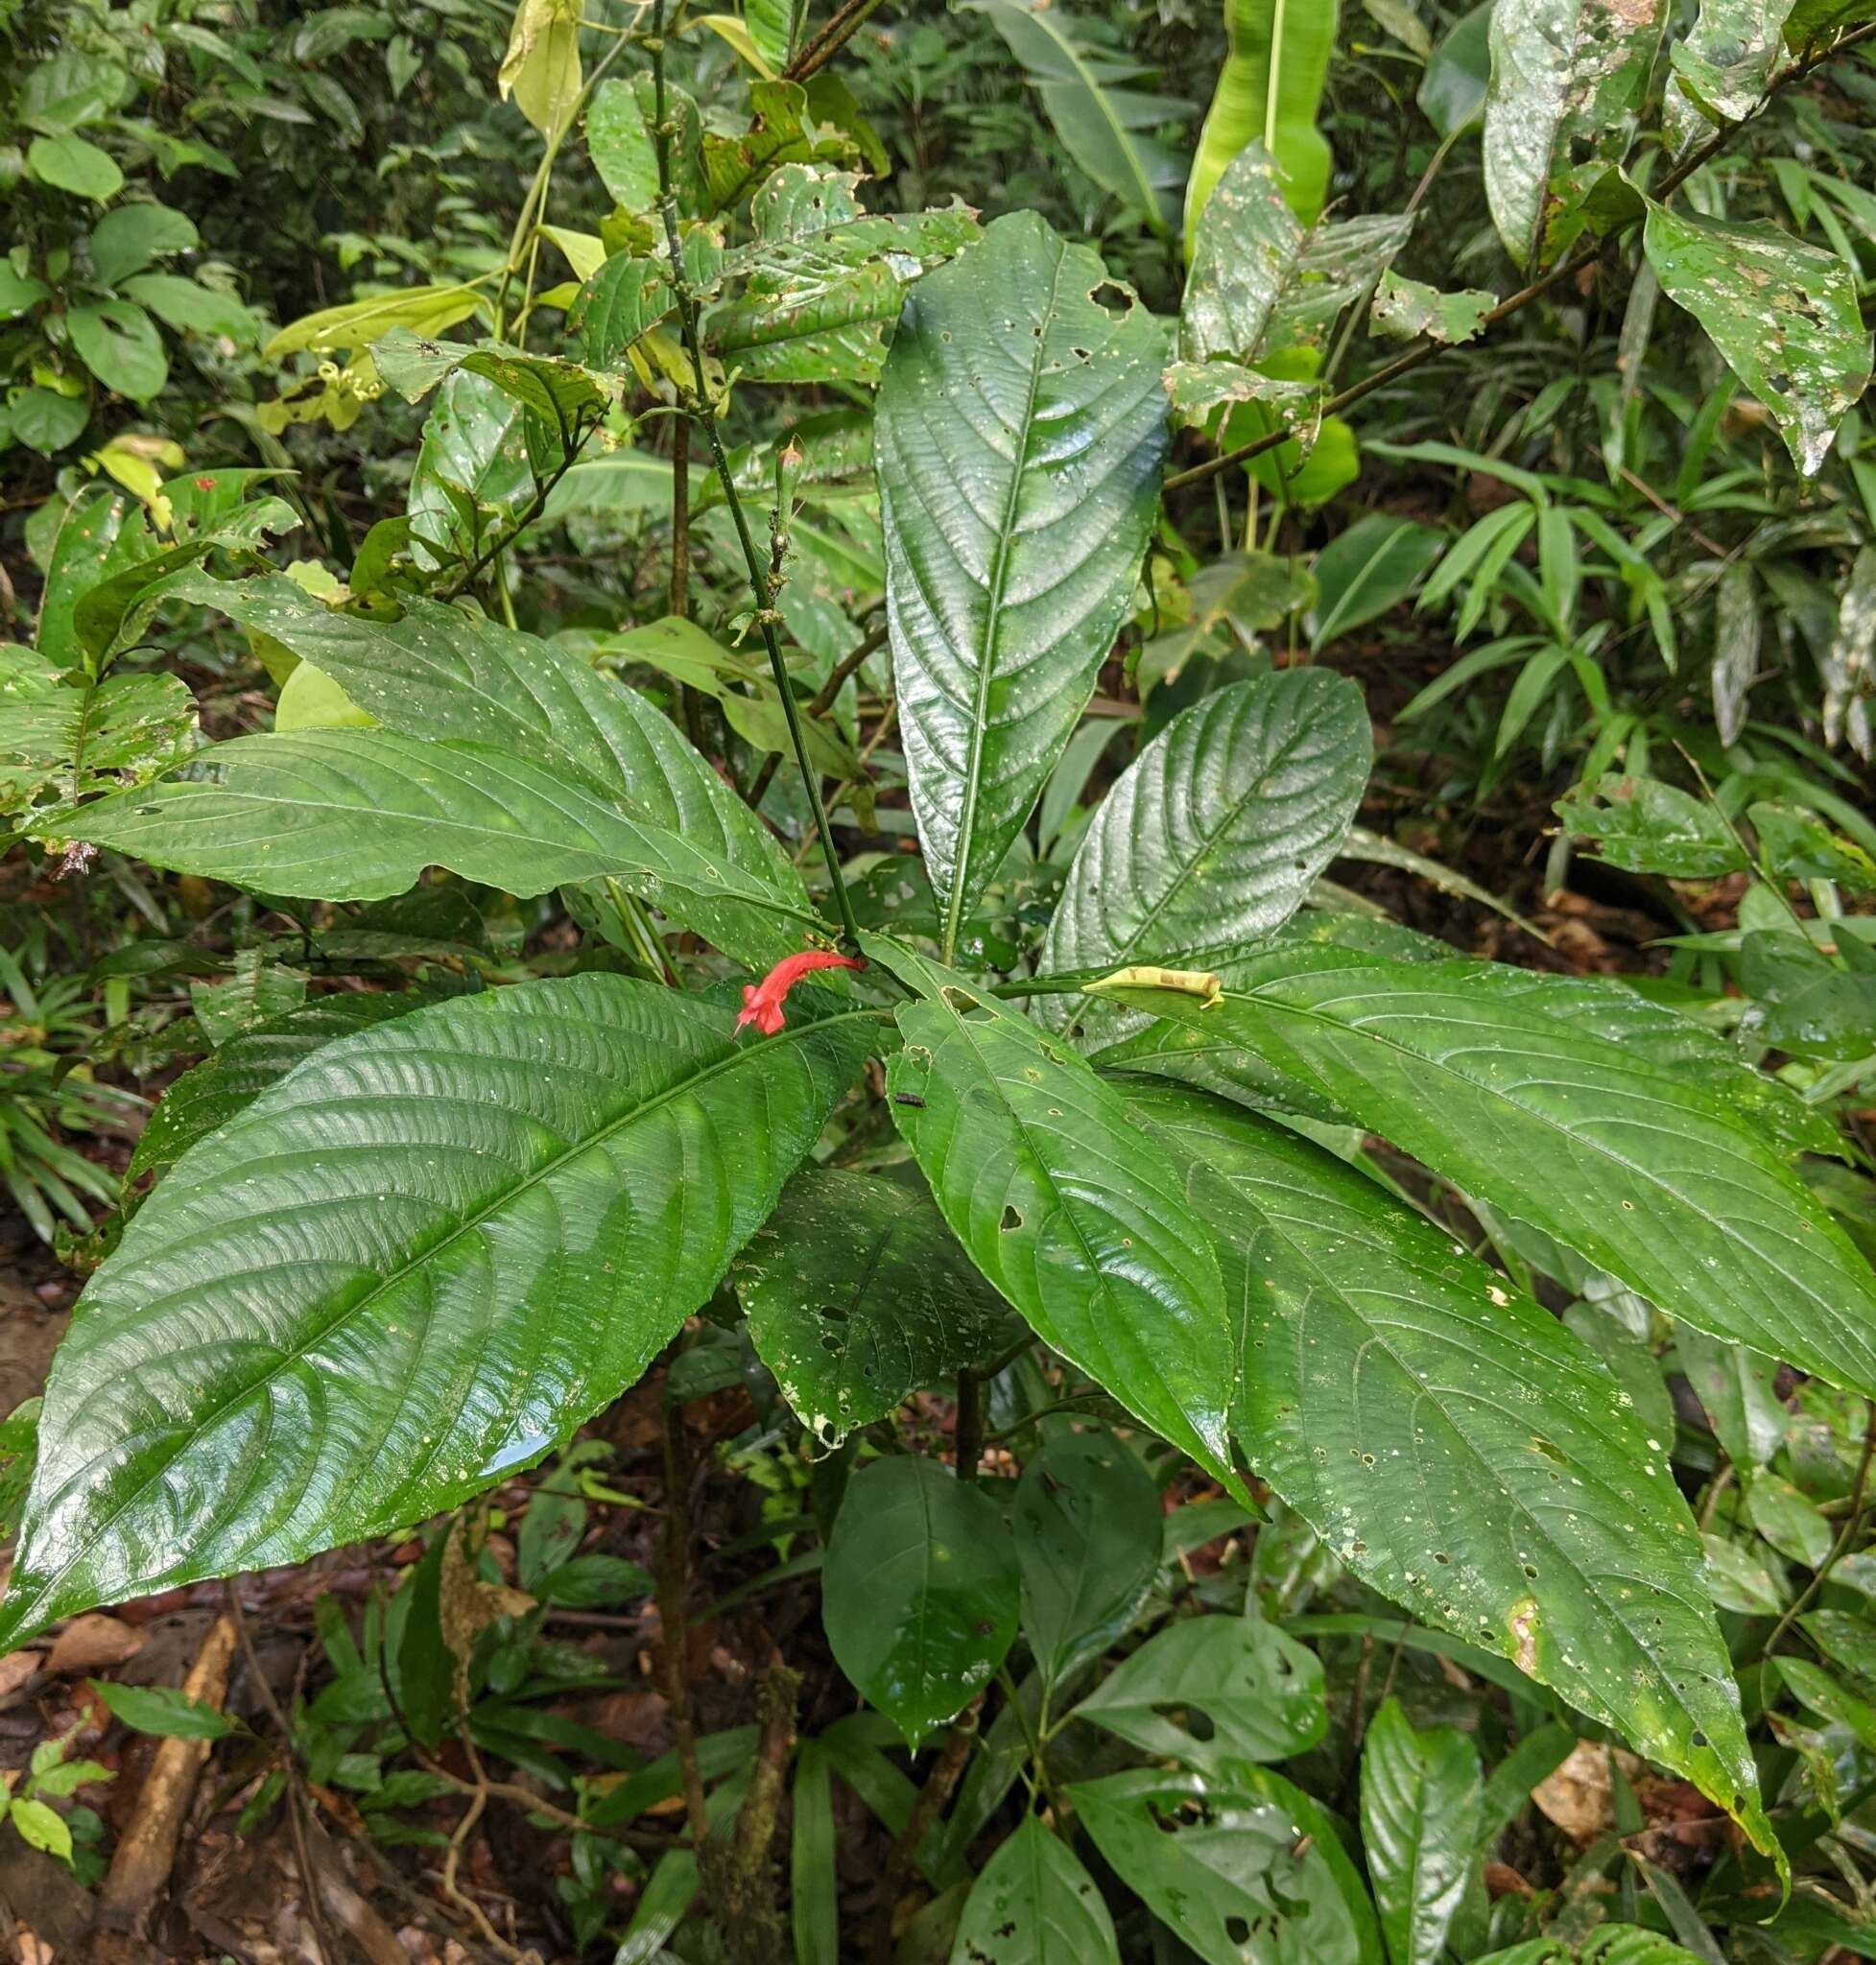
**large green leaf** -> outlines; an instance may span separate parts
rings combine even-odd
[[[1800,471],[1812,476],[1820,468],[1841,420],[1867,389],[1871,378],[1871,336],[1863,320],[1854,269],[1835,251],[1798,240],[1767,223],[1735,224],[1692,217],[1650,203],[1645,225],[1646,255],[1665,293],[1698,319],[1736,374],[1769,410]]]
[[[1230,1462],[1226,1420],[1233,1348],[1209,1236],[1185,1202],[1172,1166],[1139,1141],[1118,1095],[1077,1056],[951,972],[929,968],[877,935],[862,934],[863,948],[925,996],[896,1011],[904,1045],[888,1065],[891,1111],[951,1227],[980,1268],[1052,1346],[1091,1376],[1130,1410],[1242,1495],[1243,1486]]]
[[[1411,216],[1372,215],[1333,224],[1300,223],[1286,201],[1279,172],[1263,142],[1252,140],[1229,162],[1198,221],[1180,315],[1179,351],[1184,362],[1254,361],[1323,343],[1342,310],[1365,292],[1404,244],[1413,223]]]
[[[813,1168],[792,1180],[777,1208],[735,1265],[734,1281],[756,1350],[800,1418],[829,1447],[854,1429],[895,1409],[913,1392],[985,1354],[1008,1312],[967,1258],[930,1198],[918,1186],[843,1170]]]
[[[954,1716],[987,1681],[1009,1648],[1018,1626],[1018,1577],[1007,1529],[994,1504],[943,1465],[910,1454],[876,1462],[850,1481],[834,1527],[822,1573],[823,1621],[834,1655],[854,1686],[897,1726],[914,1748],[936,1727]]]
[[[971,1887],[960,1924],[949,1965],[1121,1965],[1113,1924],[1097,1887],[1074,1853],[1034,1815],[1027,1813],[1015,1831],[1001,1843]]]
[[[1038,215],[1024,211],[999,219],[970,251],[913,286],[879,391],[876,439],[894,670],[913,802],[949,947],[1028,815],[1080,716],[1128,606],[1153,516],[1167,439],[1161,327],[1132,299],[1111,314],[1092,296],[1107,276],[1097,254],[1060,240]]]
[[[1441,1965],[1448,1934],[1479,1859],[1484,1791],[1477,1750],[1467,1737],[1451,1726],[1415,1731],[1397,1698],[1389,1697],[1373,1716],[1363,1741],[1361,1782],[1363,1846],[1392,1965]]]
[[[1146,963],[1231,974],[1233,963],[1291,916],[1337,850],[1360,803],[1373,746],[1360,689],[1329,672],[1306,669],[1272,673],[1214,692],[1176,716],[1114,785],[1083,837],[1043,944],[1042,970],[1061,972]],[[1142,1018],[1092,996],[1040,999],[1043,1021],[1059,1030],[1073,1020],[1090,1049],[1140,1028]]]
[[[805,907],[676,831],[644,821],[509,749],[487,745],[423,742],[378,729],[317,729],[236,739],[199,754],[206,777],[168,781],[107,797],[58,822],[57,835],[114,847],[157,865],[287,895],[338,900],[384,898],[406,890],[433,864],[524,898],[568,883],[611,877],[743,960],[765,963],[796,947],[815,918]]]
[[[1382,1952],[1371,1907],[1327,1811],[1268,1767],[1241,1764],[1214,1776],[1146,1769],[1076,1784],[1066,1793],[1101,1854],[1159,1918],[1208,1965],[1381,1965]]]
[[[1500,0],[1490,18],[1491,78],[1485,105],[1484,157],[1487,201],[1507,252],[1520,269],[1549,259],[1559,242],[1556,226],[1604,171],[1618,165],[1629,143],[1657,54],[1668,11],[1667,0]]]
[[[1305,224],[1314,224],[1326,199],[1332,153],[1316,123],[1339,25],[1339,0],[1223,0],[1229,49],[1200,135],[1186,193],[1185,234],[1190,252],[1201,213],[1228,165],[1247,144],[1257,141],[1276,163],[1289,205]]]
[[[509,533],[518,523],[534,490],[526,443],[526,412],[521,403],[488,378],[459,368],[447,378],[425,423],[407,505],[422,565],[435,566],[453,558],[472,562],[485,546]]]
[[[1722,1099],[1602,1036],[1475,983],[1484,965],[1461,962],[1399,963],[1319,950],[1272,959],[1269,979],[1206,1009],[1169,992],[1116,992],[1121,1000],[1200,1029],[1208,1045],[1235,1043],[1350,1122],[1380,1132],[1471,1195],[1578,1251],[1675,1317],[1863,1392],[1876,1394],[1876,1275],[1776,1148]]]
[[[1035,0],[964,0],[971,11],[986,12],[1037,91],[1050,120],[1072,158],[1096,183],[1162,236],[1171,236],[1187,170],[1182,154],[1157,139],[1155,131],[1191,114],[1190,103],[1144,92],[1136,85],[1152,74],[1135,61],[1106,50],[1078,32],[1078,16]]]
[[[633,690],[624,689],[568,650],[456,608],[415,598],[396,621],[336,612],[283,577],[225,582],[198,573],[170,584],[174,598],[216,608],[257,634],[269,636],[337,683],[353,702],[392,733],[435,742],[488,745],[582,785],[636,818],[677,833],[805,911],[802,881],[779,843],[669,720]]]
[[[59,1616],[184,1581],[300,1559],[318,1550],[391,1531],[455,1504],[565,1440],[584,1418],[632,1382],[718,1281],[812,1145],[871,1040],[864,1013],[795,1018],[778,1037],[738,1046],[722,1006],[610,975],[519,984],[426,1008],[327,1046],[175,1167],[93,1278],[51,1377],[22,1545],[0,1616],[0,1648]]]
[[[1163,1553],[1163,1522],[1157,1487],[1136,1453],[1109,1432],[1057,1433],[1027,1460],[1013,1499],[1011,1524],[1022,1582],[1022,1627],[1036,1669],[1049,1688],[1059,1683],[1109,1646],[1132,1622],[1155,1578]]]
[[[1671,1442],[1645,1437],[1616,1383],[1570,1332],[1440,1231],[1343,1162],[1272,1124],[1189,1090],[1128,1090],[1128,1108],[1183,1159],[1190,1194],[1218,1242],[1246,1360],[1236,1425],[1260,1472],[1363,1578],[1428,1621],[1509,1659],[1731,1809],[1757,1838],[1768,1838],[1727,1659],[1700,1581],[1700,1543],[1668,1465]]]

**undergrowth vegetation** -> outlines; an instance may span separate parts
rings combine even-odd
[[[1876,1272],[1875,436],[1865,408],[1876,242],[1876,12],[1866,0],[1231,0],[1210,7],[773,0],[257,7],[222,0],[3,0],[0,607],[0,1183],[32,1247],[85,1278],[44,1390],[0,1428],[16,1542],[0,1631],[17,1658],[141,1598],[219,1607],[190,1684],[88,1679],[7,1782],[7,1830],[122,1908],[138,1835],[107,1806],[126,1732],[203,1741],[225,1777],[196,1827],[291,1852],[316,1954],[372,1949],[344,1906],[383,1890],[469,1956],[998,1965],[1812,1965],[1876,1953]],[[298,1647],[284,1683],[254,1648],[277,1622]],[[249,1577],[314,1565],[293,1607]]]

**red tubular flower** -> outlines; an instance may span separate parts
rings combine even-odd
[[[764,1035],[776,1033],[785,1026],[784,1004],[791,987],[808,972],[836,967],[859,970],[867,967],[866,960],[828,951],[809,950],[784,959],[773,967],[759,984],[746,985],[742,994],[745,1006],[738,1016],[735,1028],[737,1033],[752,1022]]]

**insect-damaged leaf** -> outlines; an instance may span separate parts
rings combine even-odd
[[[1179,1158],[1194,1203],[1217,1239],[1230,1300],[1241,1315],[1242,1378],[1235,1425],[1263,1476],[1364,1579],[1428,1621],[1511,1660],[1727,1807],[1763,1847],[1771,1847],[1726,1654],[1699,1580],[1700,1541],[1669,1469],[1669,1442],[1646,1438],[1614,1381],[1566,1328],[1355,1169],[1289,1131],[1200,1093],[1128,1088],[1128,1109]]]

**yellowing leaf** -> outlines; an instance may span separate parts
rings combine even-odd
[[[504,101],[511,98],[529,120],[544,136],[553,136],[566,124],[580,97],[582,80],[579,42],[580,0],[522,0],[517,9],[507,52],[498,74],[498,89]]]

